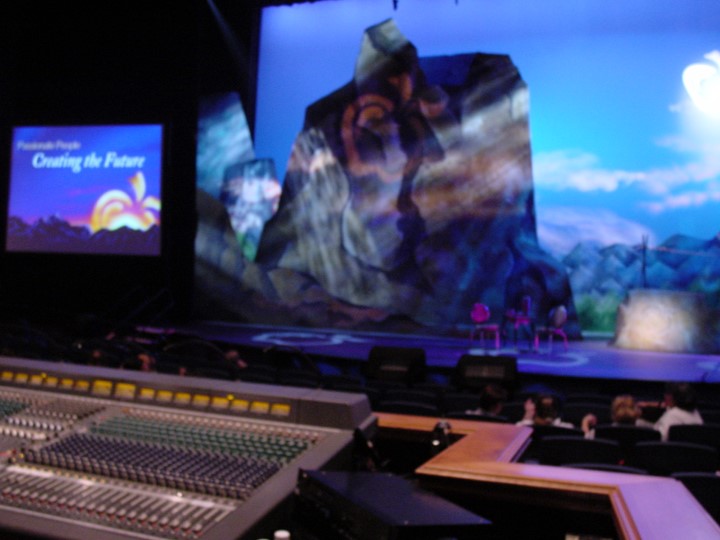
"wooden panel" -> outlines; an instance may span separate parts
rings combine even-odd
[[[720,538],[720,528],[681,483],[670,478],[575,469],[513,462],[526,446],[532,433],[531,429],[514,425],[455,420],[451,420],[452,432],[465,436],[440,454],[420,466],[415,472],[430,486],[445,485],[493,498],[504,497],[521,502],[525,501],[557,508],[567,508],[594,513],[605,512],[611,514],[620,537],[627,540],[654,538]],[[440,419],[378,413],[378,424],[381,429],[407,429],[431,431]]]
[[[464,437],[448,449],[451,461],[457,462],[463,459],[462,454],[466,453],[465,458],[475,461],[510,462],[516,460],[524,450],[532,433],[532,429],[525,427],[518,427],[511,424],[479,422],[459,419],[442,419],[427,417],[385,413],[377,413],[380,429],[391,429],[407,431],[431,432],[440,420],[449,422],[452,434]],[[478,429],[482,430],[481,436],[471,437],[466,436],[478,433]],[[445,452],[436,457],[442,461]]]

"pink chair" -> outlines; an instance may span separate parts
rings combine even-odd
[[[473,322],[473,327],[470,334],[470,341],[472,342],[476,333],[485,345],[487,337],[494,337],[495,348],[500,350],[500,325],[486,322],[490,319],[491,312],[487,305],[480,303],[475,303],[470,315]]]
[[[567,320],[568,316],[567,309],[562,305],[553,308],[549,313],[547,326],[536,328],[534,342],[534,347],[537,352],[539,349],[540,336],[544,335],[548,336],[549,353],[552,352],[553,338],[557,336],[563,339],[565,351],[568,351],[568,340],[563,328]]]

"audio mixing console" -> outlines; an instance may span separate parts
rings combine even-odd
[[[291,495],[300,469],[319,469],[348,463],[354,430],[370,431],[375,424],[365,395],[134,372],[0,357],[0,529],[38,537],[85,539],[161,538],[211,540],[242,538]]]

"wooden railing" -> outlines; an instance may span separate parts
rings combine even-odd
[[[415,471],[421,482],[429,487],[460,491],[485,500],[504,498],[521,508],[525,502],[555,509],[570,508],[577,512],[606,513],[612,518],[618,537],[627,540],[646,539],[696,538],[701,539],[720,538],[720,527],[682,484],[674,479],[655,476],[613,473],[515,462],[529,443],[532,429],[512,425],[461,420],[451,420],[452,433],[461,438],[441,453],[427,461]],[[440,419],[382,413],[377,413],[379,429],[431,432]]]

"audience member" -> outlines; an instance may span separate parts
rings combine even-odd
[[[479,408],[466,410],[466,414],[488,415],[495,416],[501,415],[502,409],[504,404],[507,400],[508,396],[507,390],[501,386],[496,384],[487,384],[482,388],[479,398]]]
[[[163,352],[176,356],[182,362],[178,369],[178,374],[207,377],[216,377],[233,380],[238,379],[240,371],[247,368],[247,363],[241,358],[238,350],[232,347],[225,349],[216,343],[206,340],[190,338],[181,340],[168,344],[163,348]]]
[[[142,352],[130,357],[124,362],[120,366],[121,369],[136,370],[146,372],[151,372],[155,370],[155,359],[149,352]]]
[[[614,398],[611,404],[611,417],[613,425],[635,425],[640,417],[641,411],[635,399],[632,395],[624,394]]]
[[[660,431],[662,440],[667,442],[668,438],[669,429],[672,425],[695,424],[702,424],[703,420],[699,412],[696,407],[697,398],[694,390],[690,384],[686,383],[667,383],[664,399],[665,411],[655,423],[649,423],[643,420],[638,421],[638,424],[648,426]]]
[[[574,428],[573,424],[561,420],[559,413],[560,408],[558,398],[551,394],[540,394],[532,398],[528,398],[525,403],[525,411],[524,418],[520,421],[516,425],[528,426],[543,425],[549,425],[568,428]]]
[[[234,348],[229,348],[224,351],[224,357],[230,367],[231,365],[234,370],[240,370],[244,369],[248,367],[248,363],[241,357],[238,350]]]
[[[637,426],[641,415],[641,410],[634,397],[628,394],[623,394],[615,397],[611,403],[610,410],[611,422],[615,426],[624,425]],[[594,429],[597,424],[597,417],[592,413],[585,416],[582,421],[581,426],[586,438],[594,438],[595,433]]]

